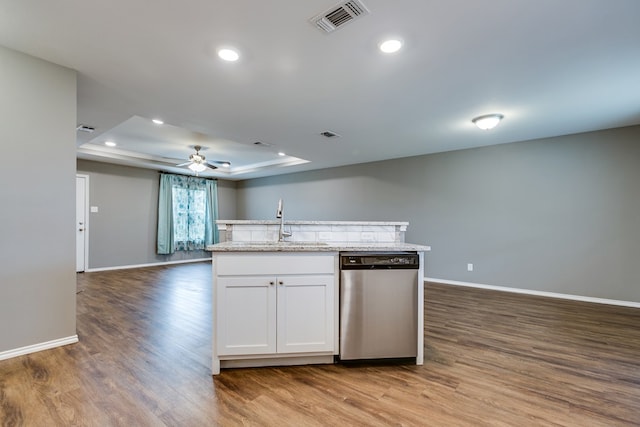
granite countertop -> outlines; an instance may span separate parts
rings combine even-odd
[[[369,243],[365,242],[351,243],[311,242],[225,242],[207,246],[205,250],[215,252],[332,252],[347,251],[360,252],[383,251],[411,251],[424,252],[432,250],[429,246],[420,245],[408,243]]]
[[[394,225],[403,226],[408,226],[410,222],[396,221],[324,221],[302,220],[285,220],[283,224],[288,225],[360,225],[364,226],[368,225],[383,226],[396,226]],[[280,219],[274,220],[216,220],[216,224],[227,224],[250,225],[276,225],[280,224]]]

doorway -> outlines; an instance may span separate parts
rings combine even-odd
[[[88,223],[89,199],[88,195],[89,187],[89,175],[78,175],[76,177],[76,272],[84,272],[88,264]]]

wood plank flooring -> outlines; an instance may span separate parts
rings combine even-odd
[[[438,426],[640,426],[640,310],[628,308],[558,300],[428,283],[425,289],[425,366],[391,363],[224,370],[220,376],[210,376],[211,338],[211,271],[208,263],[78,274],[78,343],[0,362],[0,423],[3,427],[20,426]]]

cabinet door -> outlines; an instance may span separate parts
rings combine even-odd
[[[289,353],[333,351],[334,347],[334,275],[310,275],[306,276],[278,276],[277,295],[278,315],[277,349],[279,353]]]
[[[276,352],[276,277],[219,277],[218,282],[216,311],[217,326],[217,351],[219,355],[267,354]]]

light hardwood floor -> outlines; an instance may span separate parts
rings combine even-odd
[[[584,426],[640,426],[640,310],[441,285],[427,283],[425,294],[425,366],[401,364],[367,364],[224,370],[220,376],[210,376],[211,336],[211,271],[208,263],[78,274],[78,325],[80,343],[0,362],[0,421],[3,426],[239,426]]]

